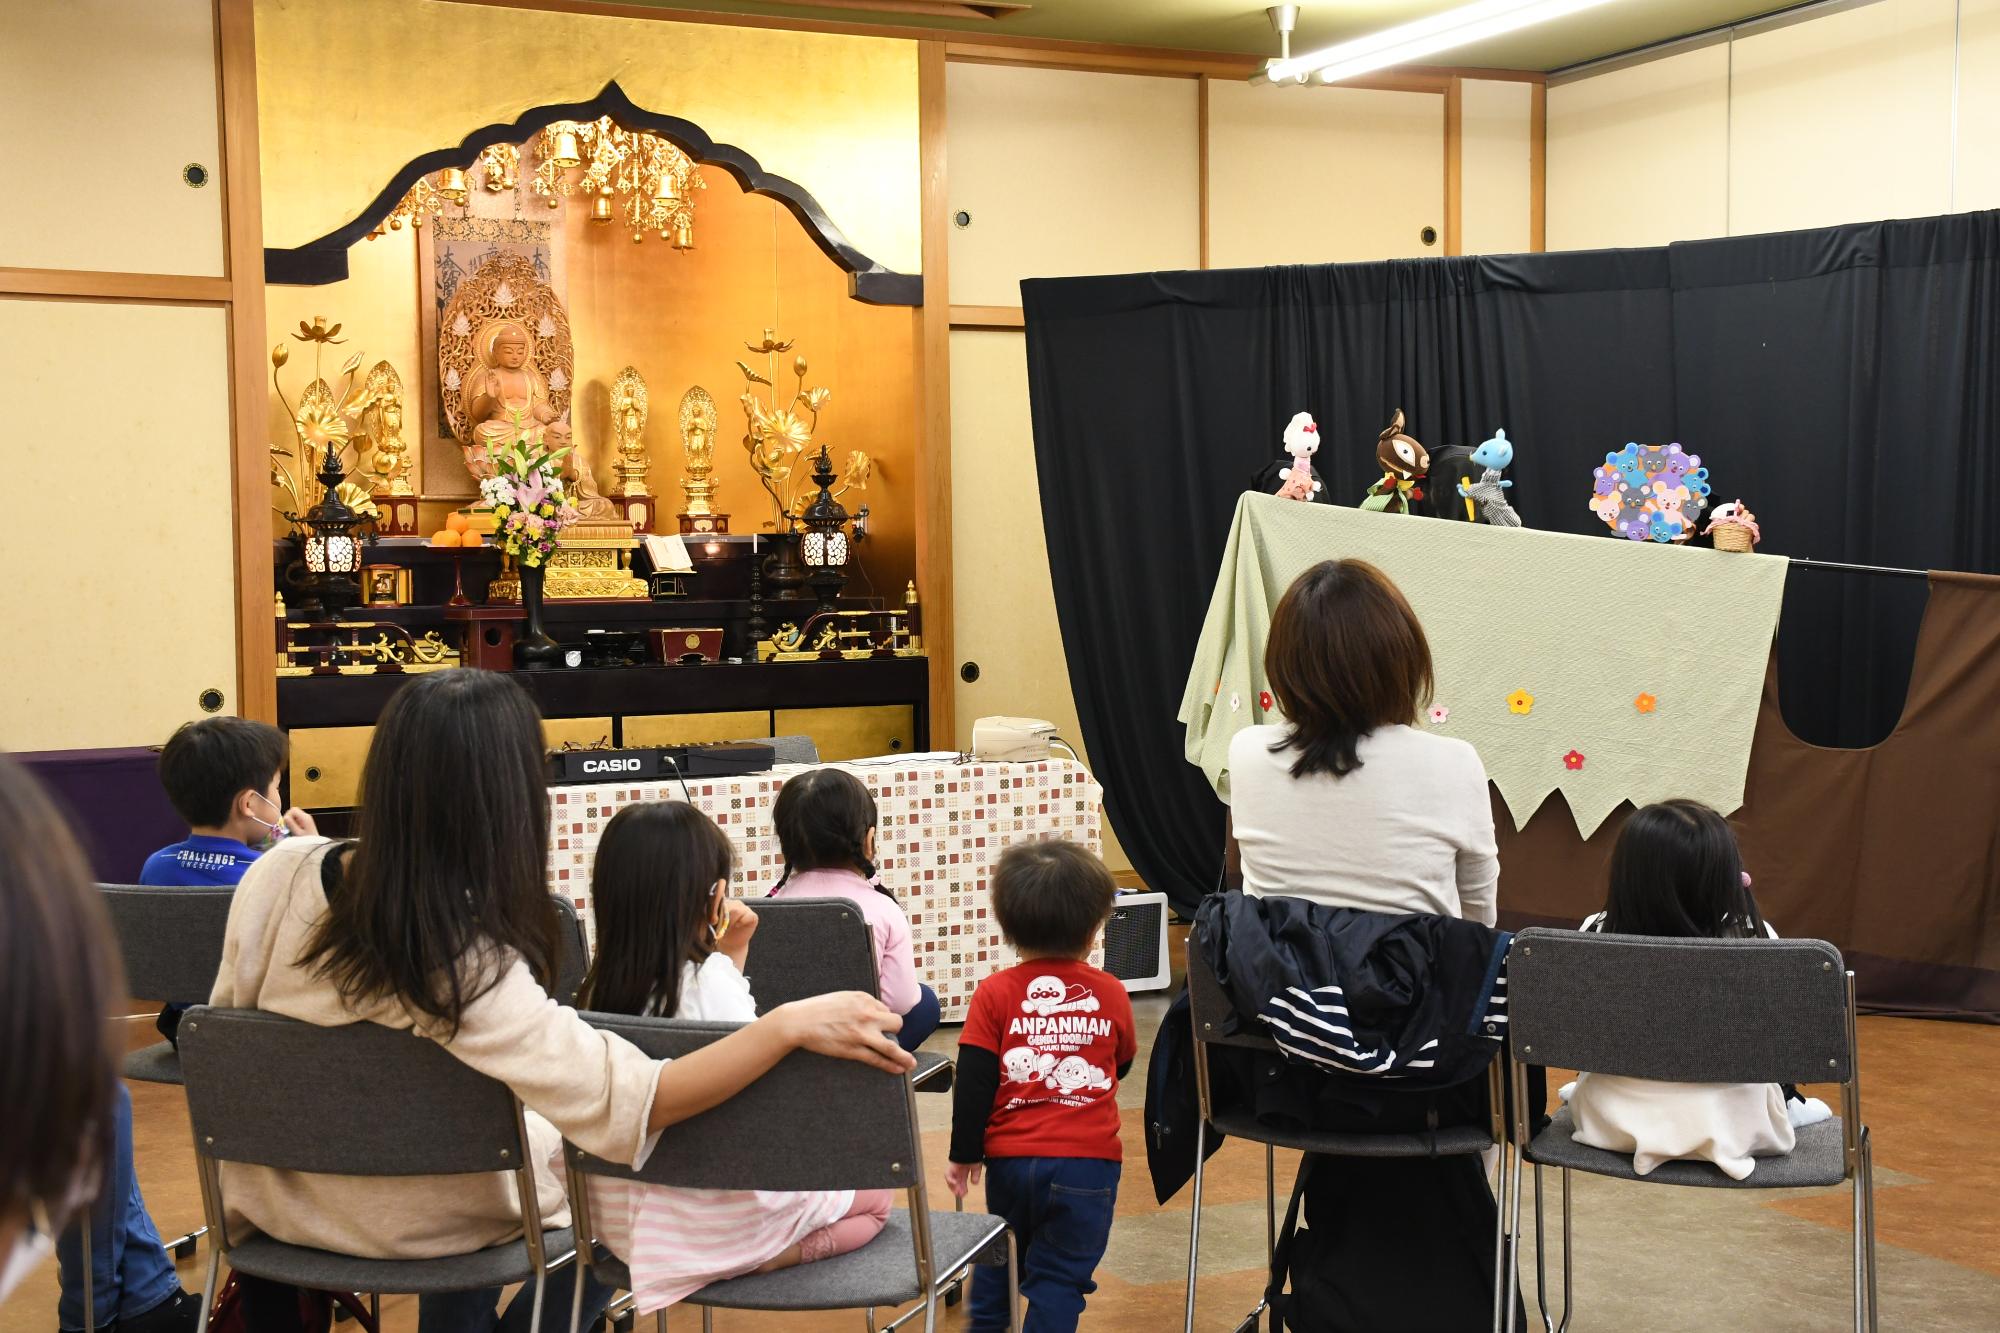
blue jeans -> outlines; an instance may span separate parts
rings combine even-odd
[[[529,1333],[535,1284],[531,1281],[523,1285],[503,1314],[495,1314],[502,1287],[454,1293],[419,1296],[418,1333]],[[568,1333],[572,1284],[579,1265],[575,1260],[550,1275],[538,1333]],[[616,1291],[586,1274],[581,1317],[586,1328],[607,1307]]]
[[[986,1211],[1004,1219],[1015,1235],[1022,1293],[1028,1304],[1024,1333],[1067,1333],[1076,1329],[1088,1295],[1096,1290],[1093,1274],[1107,1247],[1121,1169],[1120,1162],[1083,1158],[991,1158],[985,1162]],[[981,1266],[974,1269],[970,1302],[970,1328],[976,1333],[989,1333],[1009,1327],[1007,1279],[1003,1269]]]
[[[91,1271],[95,1323],[100,1327],[118,1319],[136,1317],[155,1308],[180,1290],[176,1272],[147,1210],[134,1169],[131,1100],[124,1083],[118,1083],[112,1130],[112,1157],[101,1195],[90,1207],[87,1217],[76,1218],[58,1238],[59,1282],[58,1324],[65,1330],[85,1327],[81,1226],[86,1220],[91,1226]]]
[[[940,1026],[941,1008],[937,995],[931,987],[920,984],[920,995],[916,1003],[903,1016],[903,1025],[896,1035],[899,1044],[906,1052],[913,1052]]]

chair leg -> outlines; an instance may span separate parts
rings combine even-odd
[[[1861,1131],[1857,1167],[1853,1180],[1854,1202],[1854,1281],[1853,1300],[1855,1330],[1859,1333],[1873,1333],[1877,1326],[1874,1209],[1872,1182],[1872,1140],[1865,1126]]]
[[[1010,1228],[1007,1237],[1007,1253],[1009,1300],[1008,1308],[1010,1333],[1021,1333],[1021,1318],[1019,1284],[1019,1265],[1016,1239]]]
[[[867,1333],[876,1333],[877,1326],[876,1321],[876,1310],[872,1307],[867,1307],[864,1312]]]
[[[572,1283],[571,1306],[569,1328],[571,1333],[582,1333],[581,1317],[583,1298],[584,1277],[587,1270],[584,1255],[580,1250],[575,1259],[576,1269]]]
[[[1574,1303],[1572,1283],[1573,1271],[1571,1172],[1568,1168],[1561,1168],[1561,1189],[1562,1279],[1563,1305],[1563,1318],[1555,1333],[1565,1333],[1570,1324]]]
[[[381,1324],[379,1303],[380,1295],[376,1292],[369,1292],[369,1305],[370,1321],[372,1326],[371,1333],[380,1333]]]
[[[1517,1152],[1516,1168],[1513,1173],[1506,1206],[1509,1214],[1509,1230],[1517,1245],[1520,1231],[1523,1166]],[[1518,1262],[1508,1266],[1505,1288],[1505,1333],[1516,1333],[1515,1306],[1519,1291]]]
[[[666,1307],[663,1307],[655,1313],[655,1333],[667,1333],[668,1328]]]
[[[1546,1266],[1546,1248],[1544,1218],[1543,1168],[1538,1162],[1533,1172],[1534,1215],[1537,1267],[1536,1280],[1538,1309],[1546,1333],[1553,1333],[1553,1325],[1549,1315]]]
[[[1869,1333],[1875,1333],[1879,1317],[1877,1288],[1876,1221],[1872,1174],[1872,1136],[1864,1126],[1861,1137],[1862,1149],[1862,1186],[1866,1203],[1866,1285]]]
[[[208,1258],[201,1299],[203,1303],[201,1327],[205,1331],[210,1327],[218,1295],[219,1270],[221,1254],[218,1246],[212,1242],[208,1248]]]
[[[702,1313],[703,1329],[704,1333],[712,1333],[714,1316],[713,1307],[703,1306]],[[868,1313],[870,1331],[873,1333],[873,1313],[872,1308]]]
[[[1502,1309],[1502,1296],[1504,1285],[1504,1265],[1513,1252],[1507,1232],[1505,1203],[1508,1177],[1507,1145],[1501,1142],[1498,1146],[1497,1167],[1494,1193],[1496,1208],[1493,1281],[1494,1301],[1492,1333],[1502,1333],[1504,1321]]]
[[[1197,1285],[1198,1261],[1205,1146],[1205,1120],[1198,1119],[1193,1186],[1185,1311],[1184,1333],[1194,1333],[1194,1325]]]

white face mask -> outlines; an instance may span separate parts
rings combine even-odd
[[[4,1259],[0,1261],[0,1303],[4,1303],[19,1284],[49,1258],[54,1246],[53,1231],[43,1210],[37,1204],[30,1219]]]

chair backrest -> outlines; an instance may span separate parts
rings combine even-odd
[[[572,1166],[583,1173],[693,1188],[781,1190],[872,1189],[908,1190],[921,1185],[923,1168],[915,1107],[908,1078],[851,1061],[796,1051],[724,1104],[666,1128],[643,1168],[637,1171],[590,1156],[571,1145],[567,1150]],[[738,1025],[585,1013],[586,1022],[627,1039],[654,1058],[677,1059],[735,1032]]]
[[[366,1176],[441,1175],[518,1170],[525,1160],[519,1106],[508,1087],[460,1062],[433,1040],[369,1023],[323,1027],[255,1010],[204,1008],[190,1009],[179,1026],[179,1044],[193,1134],[204,1157],[302,1172]]]
[[[1533,928],[1515,936],[1508,961],[1509,1028],[1516,1058],[1525,1063],[1665,1081],[1743,1083],[1847,1082],[1853,1072],[1848,983],[1840,951],[1822,940],[1713,940],[1628,936]]]
[[[1190,930],[1186,943],[1186,972],[1192,1028],[1196,1041],[1207,1043],[1275,1050],[1277,1044],[1251,1026],[1234,1033],[1227,1032],[1233,1012],[1232,1003],[1216,977],[1194,933]]]
[[[819,764],[820,756],[816,741],[810,735],[786,735],[772,737],[765,741],[774,750],[774,762],[780,764]]]
[[[233,887],[98,886],[120,947],[128,991],[134,998],[175,1003],[203,1002],[211,994],[221,966],[228,914],[235,892]]]
[[[766,1012],[780,1004],[829,992],[853,990],[877,995],[879,987],[873,936],[857,904],[842,898],[755,899],[751,904],[759,918],[756,932],[751,939],[744,969],[760,1010]]]
[[[582,921],[572,901],[562,893],[551,894],[560,922],[560,945],[555,978],[550,989],[552,996],[561,1004],[573,1006],[589,965],[589,950]]]

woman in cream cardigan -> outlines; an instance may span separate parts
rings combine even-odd
[[[1433,686],[1432,656],[1422,626],[1400,590],[1375,566],[1353,559],[1325,561],[1303,572],[1281,598],[1270,619],[1264,672],[1283,721],[1238,731],[1230,746],[1231,822],[1228,857],[1231,885],[1255,896],[1290,896],[1334,907],[1390,914],[1435,914],[1494,924],[1499,871],[1487,779],[1471,745],[1417,727]],[[1339,1308],[1318,1312],[1343,1326],[1390,1333],[1486,1327],[1493,1307],[1492,1241],[1497,1208],[1477,1159],[1322,1159],[1304,1201],[1308,1225],[1342,1260],[1312,1288]],[[1363,1132],[1405,1132],[1484,1121],[1484,1078],[1436,1093],[1328,1091],[1316,1108],[1324,1128]]]
[[[891,1036],[901,1021],[871,995],[835,994],[782,1006],[719,1043],[672,1062],[654,1060],[618,1037],[595,1030],[547,994],[542,980],[554,976],[559,929],[545,883],[549,819],[540,718],[524,690],[503,675],[463,669],[423,676],[399,692],[380,718],[364,769],[358,842],[292,837],[264,856],[246,875],[233,902],[212,1005],[260,1009],[323,1026],[371,1022],[428,1036],[466,1064],[507,1084],[524,1103],[543,1219],[550,1226],[568,1225],[568,1211],[554,1157],[563,1136],[602,1158],[638,1165],[659,1130],[724,1102],[799,1047],[900,1072],[913,1063]],[[509,1175],[369,1179],[307,1175],[233,1163],[223,1169],[231,1227],[251,1225],[282,1241],[367,1257],[414,1259],[469,1253],[519,1237],[523,1220]],[[527,1329],[531,1294],[525,1290],[496,1321],[497,1290],[421,1298],[420,1333]],[[566,1328],[570,1266],[551,1281],[542,1325]],[[593,1315],[610,1293],[588,1292]]]

